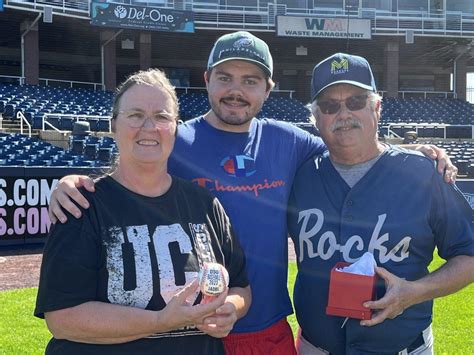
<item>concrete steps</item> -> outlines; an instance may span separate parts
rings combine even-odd
[[[20,122],[3,119],[2,121],[0,118],[0,132],[9,133],[13,134],[16,133],[21,134],[21,126]],[[31,134],[33,136],[34,136],[38,137],[39,133],[40,130],[36,129],[32,129]],[[23,127],[23,133],[24,135],[28,135],[28,128],[25,124]]]

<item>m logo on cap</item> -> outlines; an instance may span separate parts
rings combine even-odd
[[[244,47],[248,47],[253,45],[253,41],[251,38],[247,37],[243,37],[238,40],[234,42],[233,47],[237,48]]]
[[[331,74],[341,74],[349,71],[349,63],[347,58],[342,58],[339,63],[337,60],[333,60],[331,63]]]

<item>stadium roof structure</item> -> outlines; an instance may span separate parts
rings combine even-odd
[[[279,82],[280,89],[304,91],[306,86],[295,82],[301,78],[309,83],[310,73],[315,63],[336,52],[348,52],[366,57],[374,69],[378,86],[383,91],[386,79],[387,42],[397,44],[400,77],[419,79],[423,76],[430,77],[432,81],[444,81],[442,91],[449,91],[449,77],[453,71],[454,61],[462,54],[467,58],[466,66],[474,68],[472,41],[474,37],[474,14],[445,12],[444,16],[431,16],[419,11],[391,13],[361,8],[347,12],[341,9],[293,9],[283,5],[266,4],[261,8],[212,4],[195,1],[170,1],[163,4],[164,8],[194,11],[196,28],[195,33],[157,32],[123,29],[118,35],[118,29],[100,27],[91,25],[88,7],[91,2],[84,0],[4,0],[4,12],[0,12],[0,75],[21,76],[21,25],[26,21],[33,22],[46,7],[51,7],[54,15],[52,24],[38,21],[39,69],[40,77],[101,83],[101,35],[105,30],[116,34],[116,48],[117,82],[140,68],[139,46],[143,32],[150,36],[151,66],[171,71],[175,69],[190,71],[191,86],[204,86],[202,74],[206,65],[208,54],[216,38],[232,29],[244,28],[255,33],[269,44],[275,63],[275,80]],[[275,15],[286,15],[367,18],[371,21],[372,40],[338,39],[278,36],[276,32]],[[135,43],[135,51],[121,47],[122,41]],[[407,43],[406,36],[410,31],[414,36],[414,44]],[[297,48],[305,48],[305,55],[295,54]],[[116,1],[128,4],[134,1]]]

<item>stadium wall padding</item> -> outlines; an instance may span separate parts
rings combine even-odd
[[[0,167],[0,245],[18,244],[43,242],[47,236],[51,223],[48,214],[48,209],[51,193],[60,178],[69,174],[82,174],[91,175],[100,173],[97,169],[89,168],[25,167]]]
[[[0,167],[0,245],[25,244],[44,242],[50,228],[51,223],[48,214],[50,195],[60,178],[69,174],[77,174],[94,175],[101,174],[100,170],[92,168],[9,167]],[[458,180],[457,185],[464,194],[474,211],[474,179],[468,180]]]

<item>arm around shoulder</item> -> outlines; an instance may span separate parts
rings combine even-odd
[[[90,192],[94,192],[94,182],[90,177],[81,175],[69,175],[60,179],[52,193],[48,211],[52,223],[56,223],[58,220],[62,223],[66,223],[67,219],[66,215],[63,210],[64,209],[77,218],[81,218],[81,212],[73,201],[74,201],[82,207],[84,208],[88,208],[89,204],[85,197],[79,192],[78,188],[83,187]]]

